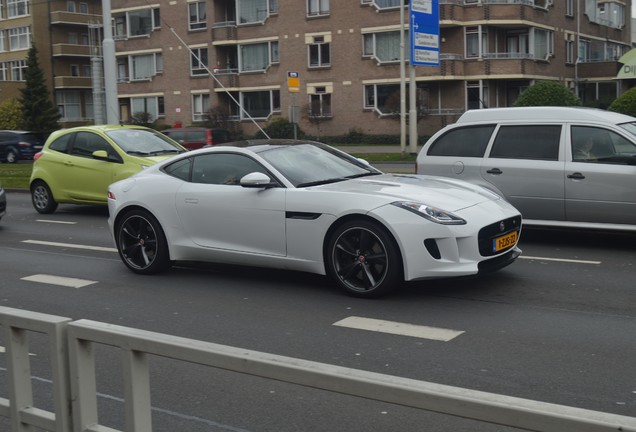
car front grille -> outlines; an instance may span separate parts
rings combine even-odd
[[[518,216],[506,219],[487,226],[483,228],[479,231],[478,240],[480,254],[483,256],[491,256],[502,253],[515,245],[513,244],[506,248],[495,252],[493,245],[497,238],[504,236],[513,232],[520,232],[522,221],[521,216]]]

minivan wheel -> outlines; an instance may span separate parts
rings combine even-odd
[[[45,182],[38,180],[31,184],[31,191],[32,203],[37,212],[44,214],[54,213],[58,206],[58,204],[53,197],[51,190]]]

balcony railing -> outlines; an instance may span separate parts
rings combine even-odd
[[[72,44],[54,44],[52,48],[52,56],[55,57],[66,56],[83,57],[87,57],[91,56],[91,51],[90,46],[86,45]]]
[[[100,15],[75,13],[66,11],[51,11],[50,16],[51,24],[62,24],[85,25],[94,24],[102,22],[102,18]]]
[[[93,83],[91,77],[65,76],[56,76],[54,79],[54,86],[56,89],[67,88],[92,88]]]

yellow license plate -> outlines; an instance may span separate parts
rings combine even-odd
[[[493,242],[493,246],[495,253],[500,251],[511,247],[515,245],[517,241],[518,237],[518,233],[515,231],[503,236],[495,238]]]

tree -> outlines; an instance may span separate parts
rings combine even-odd
[[[619,97],[610,105],[608,109],[612,111],[636,117],[636,86],[627,91]]]
[[[22,107],[19,101],[14,99],[10,99],[0,104],[0,129],[13,130],[18,130],[23,128]]]
[[[555,81],[545,81],[539,81],[529,87],[518,97],[512,106],[581,106],[581,100],[563,85]]]
[[[28,52],[26,64],[25,77],[25,87],[20,89],[21,95],[20,102],[22,106],[23,120],[23,128],[30,131],[40,132],[46,135],[60,128],[58,122],[61,116],[56,106],[52,103],[43,72],[39,65],[37,57],[37,49],[32,45]]]

